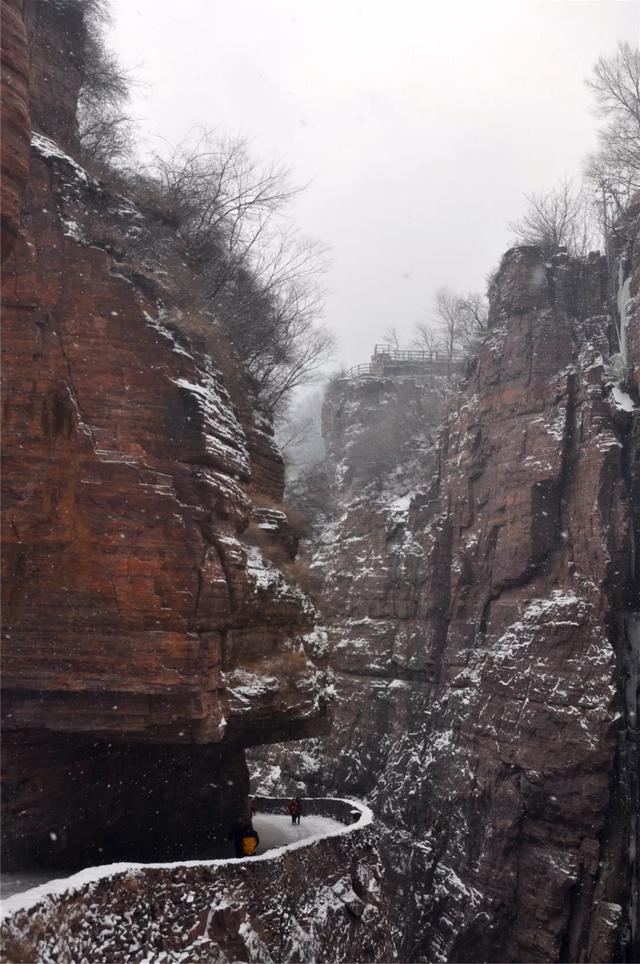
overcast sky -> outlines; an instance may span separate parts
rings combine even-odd
[[[330,245],[332,262],[325,319],[338,338],[336,361],[351,364],[366,360],[387,327],[395,324],[408,342],[414,323],[426,317],[434,289],[444,284],[462,292],[481,288],[510,241],[506,223],[522,214],[524,193],[547,188],[565,175],[579,176],[584,155],[595,146],[595,123],[584,81],[598,55],[612,53],[618,40],[640,42],[640,4],[636,2],[566,2],[410,0],[184,0],[113,0],[113,47],[142,84],[134,93],[133,110],[148,145],[158,136],[176,143],[198,124],[249,137],[256,156],[285,162],[308,187],[292,214],[303,232]]]

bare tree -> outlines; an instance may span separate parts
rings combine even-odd
[[[240,267],[228,266],[226,279],[221,283],[214,257],[210,267],[216,282],[210,293],[210,299],[218,315],[229,332],[244,366],[254,379],[263,400],[275,412],[296,387],[315,378],[333,352],[334,338],[319,321],[322,312],[324,292],[320,282],[325,266],[325,248],[321,244],[297,237],[287,232],[273,245],[256,248],[251,259],[243,259]]]
[[[189,255],[199,261],[216,258],[216,273],[212,280],[219,285],[223,285],[228,275],[236,271],[251,258],[252,252],[267,235],[273,219],[302,189],[290,185],[288,169],[275,165],[261,166],[252,158],[245,140],[220,137],[214,130],[200,130],[194,143],[192,134],[176,146],[163,153],[155,153],[148,171],[164,196],[171,199]]]
[[[326,248],[283,227],[283,211],[300,189],[291,186],[288,170],[274,165],[261,166],[253,160],[244,141],[221,139],[213,132],[201,131],[195,144],[186,141],[162,155],[155,156],[146,175],[148,183],[155,184],[165,214],[177,228],[188,257],[206,284],[207,298],[230,335],[241,362],[254,379],[263,401],[275,412],[295,387],[313,378],[331,355],[334,339],[319,322],[323,303],[321,278],[326,268]]]
[[[415,333],[411,344],[413,348],[423,351],[431,355],[436,355],[439,350],[442,350],[442,342],[440,330],[431,322],[420,322],[415,325],[414,331]]]
[[[594,66],[591,77],[586,81],[595,98],[595,114],[607,122],[599,131],[599,150],[588,157],[585,171],[587,180],[591,185],[600,208],[605,234],[609,236],[613,222],[622,214],[634,192],[640,189],[640,50],[627,43],[619,43],[615,54],[609,58],[601,57]]]
[[[595,215],[590,200],[583,190],[574,186],[570,179],[564,179],[557,187],[545,192],[526,195],[527,208],[522,218],[508,224],[516,243],[538,246],[546,258],[552,257],[561,247],[565,247],[572,255],[585,256],[598,242],[598,233]]]
[[[475,351],[488,326],[488,306],[486,298],[478,292],[459,295],[447,287],[440,287],[435,293],[429,320],[416,324],[412,346],[433,355],[440,353],[446,357],[450,365],[460,355],[469,356]]]
[[[447,287],[440,287],[435,291],[432,313],[435,323],[441,332],[441,343],[451,368],[457,349],[461,349],[462,321],[460,307],[460,297]]]
[[[131,155],[133,124],[124,108],[129,97],[132,80],[128,73],[123,70],[116,57],[107,47],[104,35],[110,20],[107,4],[101,0],[86,0],[83,4],[84,18],[84,45],[81,60],[81,86],[79,94],[77,117],[81,151],[84,158],[105,165],[116,163]]]
[[[399,334],[395,326],[389,326],[383,334],[381,344],[386,346],[395,351],[400,350],[401,344]]]
[[[459,332],[458,341],[464,353],[468,355],[477,350],[477,346],[488,330],[488,302],[485,296],[477,292],[472,292],[459,298]]]

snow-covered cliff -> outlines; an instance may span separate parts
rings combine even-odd
[[[387,873],[398,878],[397,899],[409,923],[406,960],[620,960],[638,940],[632,922],[638,873],[632,855],[636,836],[637,653],[628,626],[639,601],[634,562],[638,523],[638,400],[631,382],[620,383],[617,341],[605,259],[573,260],[562,254],[546,265],[535,248],[516,248],[506,254],[493,284],[489,334],[448,409],[436,448],[427,454],[436,419],[424,393],[422,464],[411,455],[397,472],[388,469],[376,478],[353,478],[343,442],[375,431],[381,418],[401,424],[408,410],[402,388],[368,378],[333,384],[326,397],[324,429],[330,461],[328,510],[317,522],[312,550],[330,642],[338,695],[332,737],[272,751],[258,778],[363,794],[383,818],[395,842]],[[633,223],[628,229],[626,278],[630,273]],[[627,319],[627,333],[636,331],[637,313]],[[624,302],[633,309],[637,279]]]

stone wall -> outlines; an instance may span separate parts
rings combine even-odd
[[[139,962],[150,959],[168,962],[230,960],[253,962],[300,961],[398,961],[396,943],[403,922],[395,921],[385,886],[377,827],[364,819],[338,834],[307,843],[303,841],[271,855],[204,865],[138,869],[105,868],[106,875],[95,882],[82,885],[6,918],[2,931],[5,959],[20,961],[53,957],[61,964],[84,959]]]

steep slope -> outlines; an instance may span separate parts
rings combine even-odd
[[[329,625],[338,694],[327,781],[313,761],[324,756],[325,741],[269,754],[277,778],[366,794],[389,828],[396,847],[387,867],[408,923],[407,960],[620,960],[636,951],[637,867],[632,856],[637,832],[637,645],[632,638],[638,589],[633,567],[637,528],[638,409],[607,368],[612,334],[604,259],[573,260],[562,254],[546,265],[535,248],[517,248],[505,255],[491,293],[490,333],[449,412],[439,441],[435,475],[413,474],[413,496],[396,528],[390,498],[379,538],[368,491],[356,496],[338,470],[325,529],[342,537],[317,536],[315,563],[323,584],[319,597]],[[327,447],[335,470],[335,417],[343,387],[329,390],[326,406]],[[637,278],[625,299],[627,344],[633,368]],[[632,273],[636,219],[628,218],[621,280]],[[365,414],[365,431],[378,414]],[[623,362],[611,359],[618,375]]]
[[[324,725],[324,679],[311,604],[242,536],[251,516],[250,495],[282,496],[283,472],[269,422],[259,410],[220,330],[187,295],[194,286],[170,232],[153,223],[129,200],[90,177],[51,137],[71,145],[79,76],[77,62],[64,66],[65,52],[82,50],[84,27],[81,3],[34,0],[27,9],[31,56],[31,117],[46,118],[48,135],[34,133],[20,229],[4,268],[3,407],[3,641],[4,867],[44,862],[63,866],[114,858],[139,859],[202,854],[223,839],[233,814],[246,805],[247,775],[243,747],[261,742],[310,735]],[[158,243],[165,253],[163,264],[152,256]],[[207,339],[192,332],[207,328]]]

